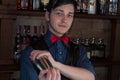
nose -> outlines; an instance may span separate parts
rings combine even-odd
[[[62,18],[62,22],[65,23],[67,22],[67,16],[64,15]]]

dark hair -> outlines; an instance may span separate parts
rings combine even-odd
[[[52,9],[54,9],[59,6],[68,4],[72,4],[74,8],[75,11],[76,9],[76,1],[74,0],[50,0],[48,5],[47,6],[47,11],[50,12],[51,12]]]

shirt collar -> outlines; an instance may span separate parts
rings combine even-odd
[[[50,29],[48,29],[45,35],[45,41],[47,44],[49,48],[53,43],[51,42],[50,37],[53,33],[48,30]],[[63,43],[67,46],[69,45],[67,44]],[[64,34],[64,36],[65,36],[65,35]]]

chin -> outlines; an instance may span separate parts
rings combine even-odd
[[[58,32],[63,35],[67,32]]]
[[[64,34],[69,30],[62,29],[58,29],[61,31],[57,31],[63,34]]]

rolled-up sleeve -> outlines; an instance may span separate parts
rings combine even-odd
[[[38,76],[36,71],[35,70],[29,57],[32,50],[32,47],[27,47],[26,49],[22,51],[20,59],[20,80],[38,80]]]
[[[80,67],[84,68],[88,70],[94,74],[95,76],[95,73],[93,65],[92,65],[90,60],[89,62],[89,59],[87,57],[87,53],[86,48],[82,45],[80,45],[79,50],[80,50],[79,53],[79,58],[77,62],[77,66]]]

